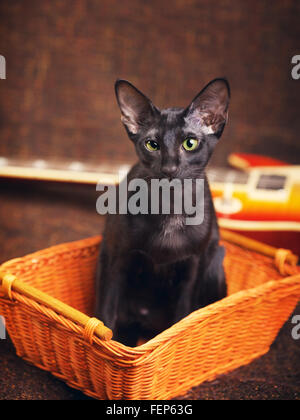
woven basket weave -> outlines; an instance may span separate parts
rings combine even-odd
[[[0,290],[0,314],[5,317],[7,330],[19,356],[60,378],[73,387],[82,390],[85,394],[101,399],[168,399],[182,394],[192,387],[247,363],[266,353],[281,327],[292,312],[300,297],[300,268],[284,262],[286,256],[292,257],[289,252],[276,251],[276,265],[274,259],[245,248],[245,239],[242,247],[223,240],[226,249],[225,268],[228,286],[228,297],[218,302],[196,311],[143,345],[131,349],[111,339],[111,331],[95,318],[91,318],[94,302],[94,278],[101,237],[94,237],[75,242],[59,245],[4,263],[0,268],[2,283]]]

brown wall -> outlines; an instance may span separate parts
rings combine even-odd
[[[7,59],[7,79],[0,82],[0,155],[17,156],[53,156],[89,160],[116,159],[120,158],[134,159],[134,149],[126,139],[125,132],[119,121],[119,113],[114,96],[113,83],[117,77],[126,78],[138,86],[160,107],[185,106],[210,79],[225,75],[232,85],[232,99],[230,121],[214,159],[216,163],[224,163],[229,152],[234,151],[261,152],[299,164],[300,152],[299,131],[300,82],[291,79],[291,56],[300,53],[300,2],[296,0],[264,0],[232,1],[193,0],[111,1],[84,0],[78,1],[2,0],[0,4],[0,53]]]

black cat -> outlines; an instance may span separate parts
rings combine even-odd
[[[186,225],[186,214],[108,214],[104,233],[97,276],[96,307],[96,316],[114,331],[114,339],[134,347],[139,336],[150,339],[193,311],[216,301],[226,296],[226,285],[223,267],[224,250],[219,244],[219,232],[211,195],[205,173],[205,168],[226,123],[230,94],[229,83],[224,79],[214,79],[200,92],[186,109],[176,108],[160,110],[143,94],[126,80],[118,80],[115,85],[117,99],[122,114],[121,118],[129,137],[134,142],[139,161],[130,171],[127,177],[128,182],[136,178],[145,180],[150,187],[151,179],[204,179],[204,218],[201,224]],[[191,192],[195,202],[195,187]],[[132,193],[128,192],[128,200]]]

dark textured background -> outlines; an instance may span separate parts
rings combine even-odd
[[[214,2],[208,0],[142,1],[52,0],[51,2],[2,0],[0,4],[0,53],[7,58],[7,80],[1,83],[1,101],[0,154],[24,156],[56,156],[87,159],[127,157],[132,159],[133,148],[125,139],[124,130],[119,123],[119,114],[113,92],[113,82],[119,77],[128,79],[148,94],[159,107],[185,106],[210,79],[220,76],[227,76],[232,86],[232,102],[230,110],[230,121],[217,154],[224,160],[229,151],[266,151],[270,154],[286,158],[295,164],[300,154],[300,144],[297,137],[300,127],[299,110],[300,106],[299,81],[291,80],[291,57],[299,52],[300,26],[300,2],[296,0],[257,0],[239,1],[225,0]]]
[[[213,158],[213,163],[224,164],[230,151],[258,152],[299,164],[300,154],[299,130],[300,82],[291,79],[291,56],[300,53],[300,2],[296,0],[269,1],[265,0],[225,0],[214,2],[208,0],[140,1],[54,0],[50,2],[0,0],[0,53],[7,59],[7,80],[0,80],[0,156],[18,157],[61,158],[98,162],[131,161],[135,159],[134,151],[121,125],[113,90],[113,83],[117,77],[126,78],[138,86],[160,107],[185,106],[210,79],[225,75],[231,83],[232,97],[229,123]],[[79,239],[102,231],[103,219],[95,213],[96,192],[91,187],[57,186],[39,183],[10,182],[2,180],[0,184],[0,262],[61,242]],[[186,394],[185,398],[300,398],[300,343],[291,339],[289,320],[267,356],[210,384],[205,384]],[[10,341],[0,341],[0,399],[76,399],[84,397],[48,374],[28,365],[13,354]]]

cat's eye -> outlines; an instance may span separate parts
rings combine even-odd
[[[146,148],[150,151],[156,151],[160,149],[159,145],[156,141],[152,140],[149,140],[145,142],[145,144]]]
[[[197,139],[189,138],[186,138],[182,144],[183,148],[187,151],[191,151],[195,150],[198,146],[199,142]]]

